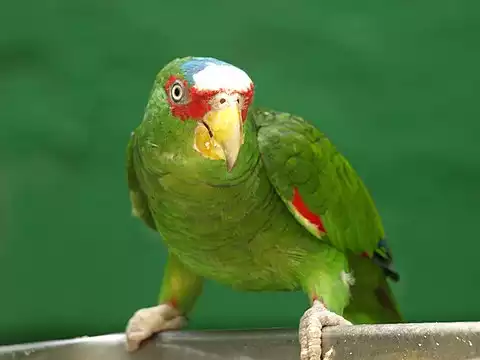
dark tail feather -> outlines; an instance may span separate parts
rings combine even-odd
[[[391,279],[395,282],[398,282],[400,279],[400,275],[394,270],[393,269],[392,265],[392,261],[386,259],[375,252],[372,258],[373,263],[382,268],[383,272],[384,272],[385,276]]]
[[[385,238],[383,238],[378,242],[376,251],[373,253],[372,260],[376,265],[383,269],[385,276],[390,278],[395,282],[399,282],[400,278],[399,274],[393,269],[393,256],[391,251]]]
[[[378,260],[372,261],[372,258],[361,257],[357,255],[353,255],[349,257],[349,262],[355,278],[355,283],[351,289],[351,300],[343,315],[353,323],[361,324],[376,323],[395,323],[404,322],[402,317],[387,278],[398,281],[399,277],[390,267],[379,265]],[[386,265],[382,261],[381,265]]]

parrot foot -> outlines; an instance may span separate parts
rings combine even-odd
[[[328,360],[331,354],[328,351],[323,357],[322,352],[322,337],[322,328],[329,326],[351,325],[353,324],[346,320],[341,316],[331,311],[329,311],[320,301],[315,300],[310,308],[305,312],[300,321],[299,334],[299,340],[301,349],[300,360]]]
[[[157,306],[140,309],[130,318],[126,330],[126,345],[127,351],[132,352],[138,349],[142,341],[143,341],[150,337],[154,334],[166,330],[176,330],[186,325],[186,321],[185,317],[181,316],[180,312],[172,306],[167,304],[162,304]]]

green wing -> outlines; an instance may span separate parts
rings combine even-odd
[[[126,165],[127,169],[127,176],[130,198],[132,206],[132,214],[142,219],[145,224],[152,229],[156,231],[156,226],[148,205],[148,198],[141,188],[137,176],[135,169],[135,163],[136,139],[135,134],[133,131],[127,147],[127,153],[126,155],[127,161]]]
[[[252,113],[257,128],[259,149],[270,180],[273,185],[294,216],[314,235],[343,251],[350,250],[357,253],[368,253],[369,257],[376,254],[390,263],[391,257],[389,252],[378,245],[385,236],[380,217],[370,196],[361,179],[347,161],[335,148],[324,134],[303,119],[287,113],[272,112],[259,109]],[[301,216],[292,203],[295,188],[310,212],[320,217],[325,232],[319,231]],[[386,244],[382,240],[381,245]]]

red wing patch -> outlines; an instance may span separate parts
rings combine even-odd
[[[322,234],[326,233],[326,231],[320,216],[312,212],[307,206],[303,200],[296,186],[293,190],[293,198],[291,203],[297,212],[305,219],[310,223],[316,227]]]

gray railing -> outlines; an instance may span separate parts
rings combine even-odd
[[[299,360],[299,349],[296,330],[269,329],[248,331],[191,331],[167,332],[157,336],[145,344],[140,350],[133,354],[126,353],[124,346],[124,336],[119,334],[6,346],[0,347],[0,360],[125,360],[129,359],[150,360]],[[465,322],[461,323],[431,323],[384,325],[366,325],[348,326],[325,329],[323,336],[323,348],[324,354],[328,352],[327,360],[398,360],[480,360],[480,322]]]

